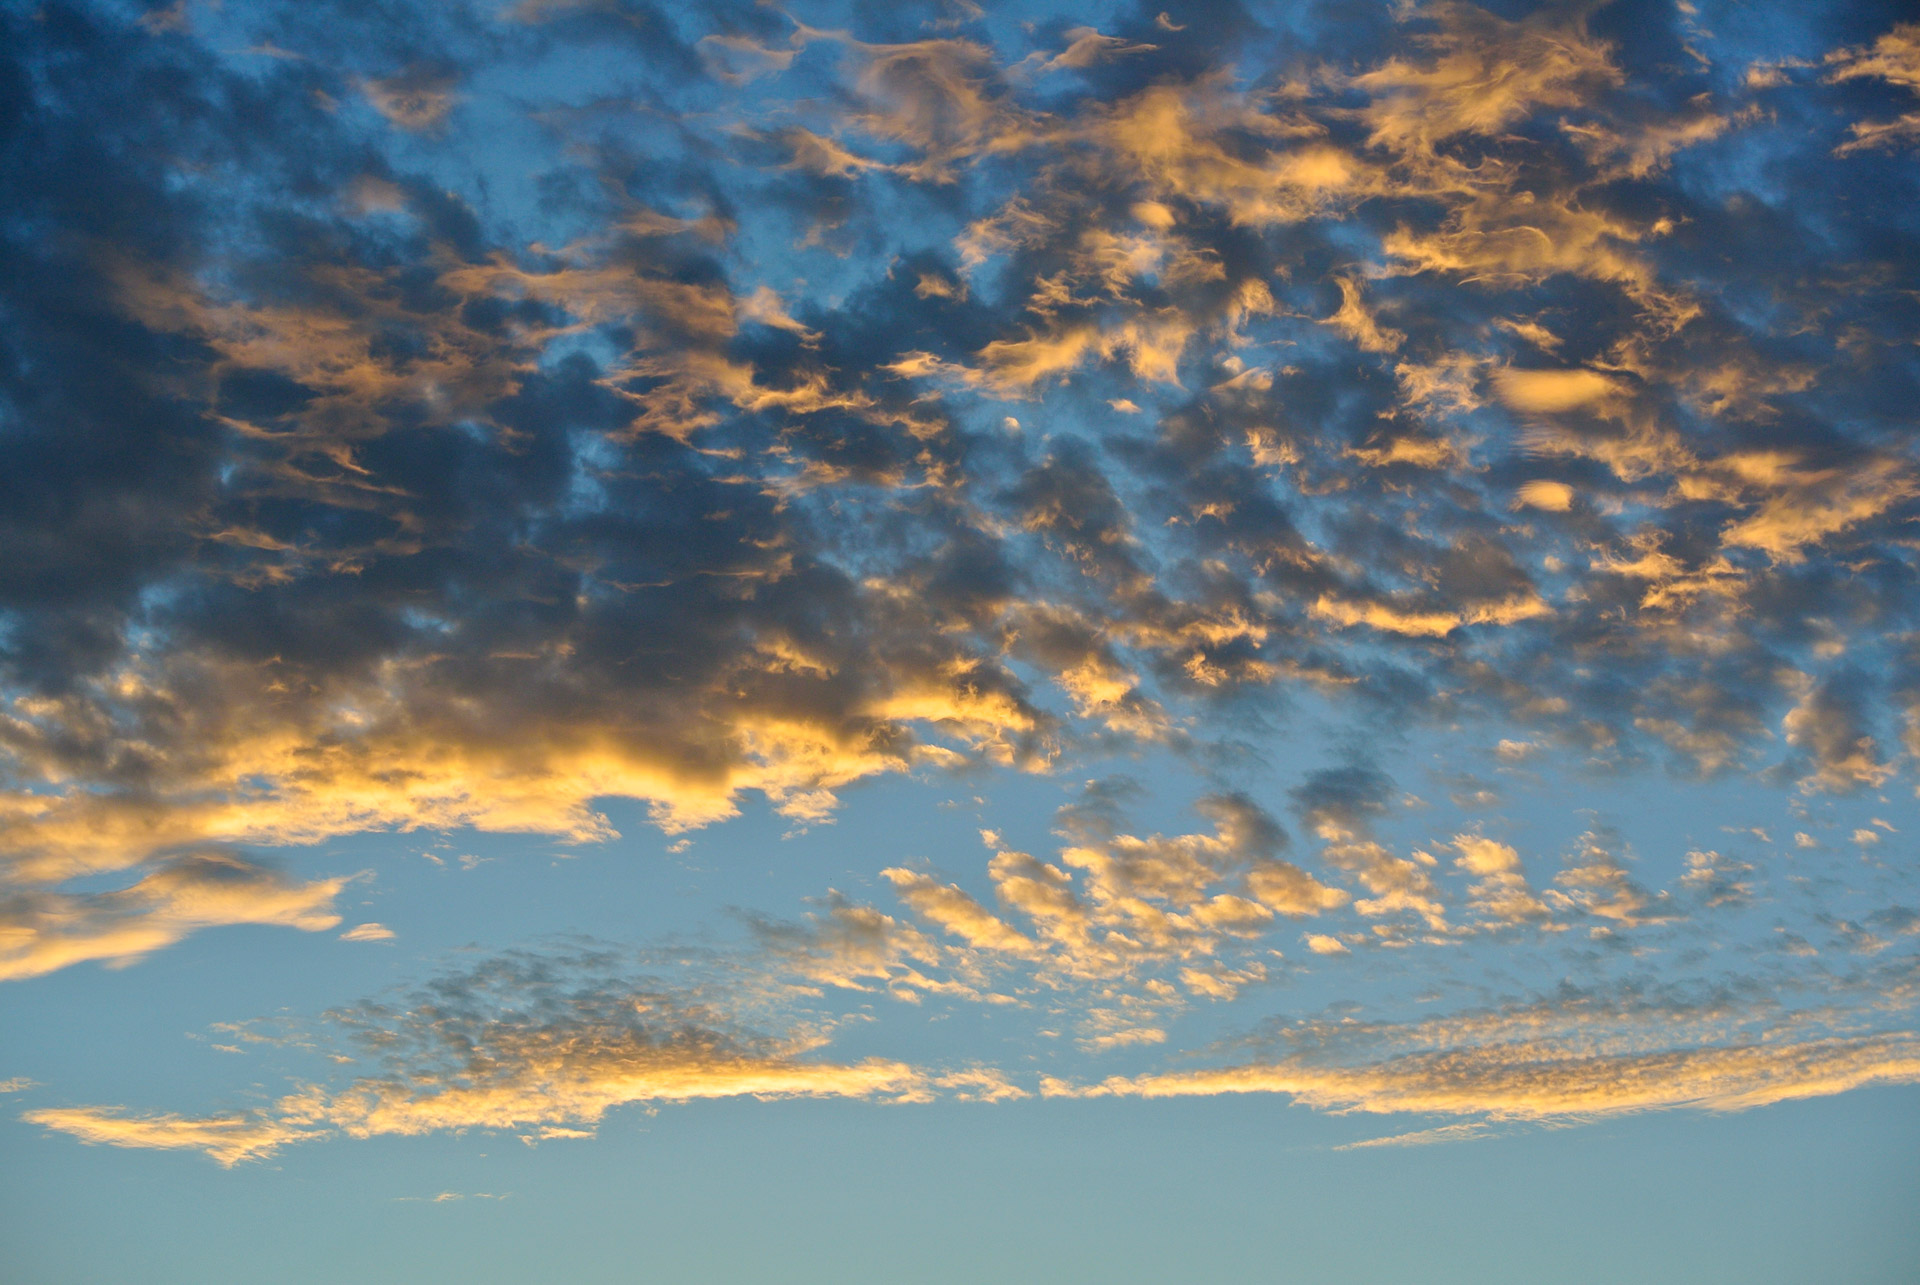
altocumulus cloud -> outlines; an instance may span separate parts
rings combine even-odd
[[[760,1098],[824,1097],[921,1102],[944,1090],[968,1098],[1024,1095],[997,1073],[980,1067],[933,1075],[898,1061],[876,1058],[849,1063],[810,1056],[827,1040],[823,1031],[798,1029],[777,1038],[759,1033],[698,995],[610,970],[607,956],[543,956],[514,954],[441,978],[397,1004],[373,1001],[331,1014],[325,1030],[335,1047],[351,1048],[375,1067],[341,1085],[302,1085],[261,1109],[193,1117],[84,1106],[31,1109],[22,1118],[96,1145],[200,1150],[225,1166],[270,1155],[283,1146],[336,1133],[359,1137],[480,1128],[507,1131],[531,1142],[589,1136],[611,1109],[628,1105],[745,1096]]]
[[[1463,3],[1382,7],[1334,30],[1180,4],[1023,28],[909,4],[857,18],[823,7],[393,3],[343,30],[318,6],[128,8],[60,2],[0,17],[0,842],[0,978],[137,960],[200,930],[242,923],[335,929],[346,871],[298,877],[255,851],[366,833],[468,827],[593,844],[615,833],[596,799],[634,799],[669,834],[722,823],[757,798],[800,825],[830,821],[851,785],[887,774],[1062,771],[1098,754],[1152,751],[1212,764],[1289,702],[1315,701],[1351,728],[1463,728],[1490,747],[1454,791],[1495,807],[1507,782],[1552,769],[1759,781],[1804,807],[1897,788],[1920,739],[1913,451],[1916,27],[1861,4],[1787,36],[1635,0],[1506,16]],[[1231,781],[1198,800],[1203,826],[1163,835],[1094,790],[1060,812],[1052,850],[987,837],[981,870],[948,873],[891,852],[872,863],[884,907],[834,893],[796,920],[751,915],[744,954],[769,991],[991,1004],[1033,1015],[1091,1057],[1176,1041],[1191,1014],[1307,969],[1340,969],[1391,951],[1548,950],[1598,972],[1632,942],[1671,941],[1768,896],[1773,850],[1707,851],[1667,890],[1597,821],[1554,851],[1528,849],[1490,819],[1409,838],[1409,791],[1357,751],[1304,777],[1290,796],[1304,841]],[[831,1024],[775,1037],[622,981],[561,992],[539,1010],[450,1001],[387,1032],[415,1052],[374,1076],[287,1093],[271,1110],[199,1118],[46,1107],[30,1117],[98,1143],[198,1148],[229,1164],[317,1133],[588,1129],[619,1104],[706,1096],[1005,1097],[1031,1091],[962,1057],[946,1070],[822,1054]],[[1602,1039],[1526,1037],[1467,1014],[1374,1058],[1273,1057],[1209,1070],[1054,1078],[1062,1093],[1280,1092],[1324,1107],[1528,1119],[1683,1105],[1730,1107],[1914,1076],[1904,1010],[1835,981],[1831,1030],[1642,1040],[1642,1009],[1564,1008]],[[1909,950],[1910,917],[1891,892],[1870,910],[1813,907],[1792,940],[1853,959]],[[621,75],[553,76],[617,49]]]

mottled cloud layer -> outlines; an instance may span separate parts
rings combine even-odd
[[[850,1098],[897,1105],[930,1102],[1273,1094],[1321,1110],[1456,1120],[1355,1145],[1400,1145],[1476,1136],[1500,1125],[1569,1124],[1619,1114],[1687,1108],[1730,1112],[1869,1086],[1920,1083],[1920,1035],[1905,1028],[1919,976],[1912,956],[1851,968],[1838,984],[1818,990],[1788,985],[1771,992],[1747,979],[1705,986],[1638,978],[1431,1017],[1360,1020],[1347,1005],[1321,1016],[1279,1021],[1194,1053],[1212,1066],[1081,1080],[966,1061],[937,1067],[878,1057],[838,1061],[826,1052],[844,1021],[807,1005],[809,970],[748,970],[695,968],[693,985],[634,974],[614,952],[507,955],[443,975],[418,991],[342,1007],[316,1023],[243,1028],[252,1044],[324,1049],[335,1068],[325,1079],[293,1084],[266,1106],[201,1116],[76,1105],[28,1109],[22,1119],[100,1146],[199,1150],[224,1166],[265,1158],[287,1145],[326,1138],[494,1130],[529,1143],[591,1137],[614,1110],[709,1098]],[[1100,1036],[1082,1043],[1095,1053],[1134,1043],[1108,1019],[1166,998],[1151,985],[1116,988],[1113,976],[1082,984],[1071,1005]],[[809,1014],[777,1036],[753,1028],[749,1014]],[[1034,1011],[1034,991],[1016,986],[996,993],[995,1001]]]
[[[669,834],[719,824],[761,799],[800,826],[830,822],[852,784],[892,773],[1065,773],[1098,754],[1166,753],[1218,777],[1192,833],[1158,834],[1092,795],[1060,814],[1058,850],[1027,853],[991,834],[978,878],[875,854],[876,902],[831,898],[809,919],[755,918],[757,959],[813,986],[967,1001],[1061,995],[1061,1028],[1090,1053],[1164,1043],[1178,1014],[1277,978],[1281,961],[1664,931],[1751,903],[1783,851],[1694,851],[1671,888],[1649,886],[1598,828],[1546,860],[1500,826],[1496,776],[1642,773],[1662,791],[1746,779],[1807,805],[1907,793],[1920,737],[1914,260],[1920,29],[1866,3],[1795,23],[1713,5],[1364,5],[1339,19],[1234,6],[1105,7],[1095,20],[1018,22],[965,7],[376,2],[347,7],[47,4],[0,21],[0,743],[0,979],[137,958],[224,923],[332,930],[349,870],[295,876],[260,853],[353,834],[469,827],[594,843],[614,834],[598,800],[637,799]],[[527,1025],[491,1073],[453,1084],[406,1069],[255,1118],[38,1113],[90,1141],[199,1147],[227,1162],[264,1154],[294,1131],[581,1127],[619,1103],[723,1093],[914,1097],[939,1073],[883,1059],[843,1063],[581,998],[562,1033]],[[1107,1080],[1115,1093],[1274,1087],[1320,1105],[1453,1112],[1440,1061],[1493,1118],[1744,1101],[1906,1076],[1913,1050],[1889,1029],[1792,1043],[1550,1052],[1519,1041],[1329,1069],[1282,1062]],[[1289,796],[1255,799],[1217,767],[1311,706],[1361,744],[1383,732],[1452,729],[1475,749],[1447,787],[1486,821],[1407,839],[1402,784],[1361,752],[1297,775]],[[1792,935],[1895,910],[1812,906]]]
[[[809,1055],[828,1041],[825,1031],[795,1030],[777,1038],[759,1034],[693,994],[609,973],[607,956],[511,956],[439,979],[399,1003],[374,1001],[330,1014],[325,1036],[338,1048],[335,1062],[372,1061],[371,1071],[336,1086],[307,1083],[265,1107],[229,1114],[193,1117],[84,1106],[25,1111],[23,1119],[97,1145],[200,1150],[225,1166],[269,1156],[284,1145],[330,1136],[412,1135],[477,1128],[507,1131],[527,1142],[588,1137],[613,1107],[742,1096],[761,1098],[827,1097],[924,1102],[937,1091],[990,1100],[1026,1094],[993,1071],[975,1067],[938,1075],[880,1057],[847,1064]]]

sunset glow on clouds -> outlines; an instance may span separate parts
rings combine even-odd
[[[14,997],[0,1087],[32,1146],[199,1152],[237,1175],[398,1139],[607,1148],[652,1114],[737,1098],[772,1116],[854,1101],[893,1111],[1148,1112],[1187,1097],[1373,1121],[1320,1153],[1497,1140],[1636,1116],[1735,1113],[1870,1091],[1911,1119],[1920,1071],[1920,632],[1919,293],[1920,26],[1867,3],[1798,17],[1730,3],[1035,6],[583,3],[102,4],[0,12],[6,172],[0,276],[0,978]],[[142,1074],[155,1020],[230,1061]],[[96,1039],[116,1069],[73,1071]]]

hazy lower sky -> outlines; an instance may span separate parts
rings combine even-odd
[[[1920,1258],[1920,163],[1920,29],[1898,4],[1688,3],[648,3],[644,0],[183,0],[170,4],[0,2],[0,1278],[25,1282],[1027,1281],[1906,1282]]]

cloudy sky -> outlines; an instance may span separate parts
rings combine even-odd
[[[36,1281],[1259,1279],[1901,1281],[1920,1252],[1920,452],[1920,30],[1895,3],[1081,3],[405,0],[21,2],[0,5],[0,1254]]]

